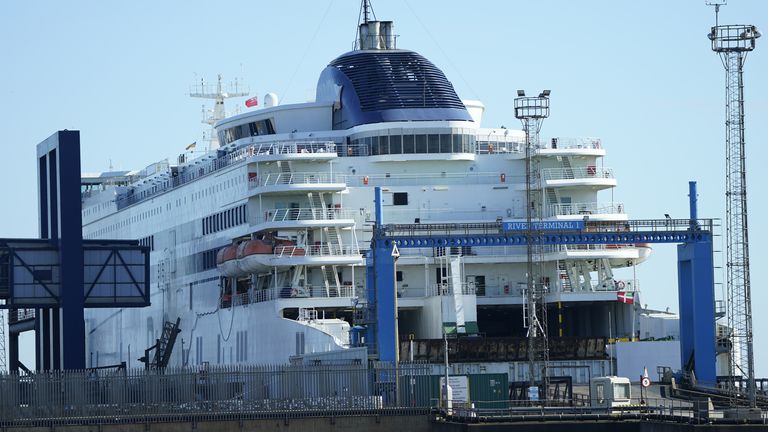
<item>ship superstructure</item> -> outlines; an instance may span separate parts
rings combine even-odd
[[[267,106],[223,119],[214,124],[218,146],[193,159],[182,154],[173,164],[163,160],[138,171],[97,174],[83,176],[83,237],[137,239],[152,249],[152,306],[144,309],[91,310],[86,317],[90,366],[124,362],[139,367],[138,357],[159,338],[165,323],[180,318],[179,349],[171,356],[170,365],[285,362],[292,356],[349,349],[355,325],[365,324],[365,254],[371,238],[374,187],[382,187],[386,223],[460,223],[526,220],[525,135],[521,130],[482,127],[483,103],[460,99],[442,71],[418,53],[396,48],[392,22],[365,20],[360,26],[358,48],[331,61],[319,76],[315,102],[281,105],[270,93]],[[492,338],[524,337],[527,254],[523,246],[476,247],[410,249],[402,253],[395,266],[400,335],[419,340],[439,340],[445,333]],[[550,336],[580,339],[636,336],[633,294],[639,291],[636,279],[616,279],[613,269],[634,266],[647,258],[651,248],[640,243],[600,246],[552,246],[541,250],[540,284],[546,286]],[[626,221],[624,206],[606,192],[618,185],[613,170],[602,163],[606,153],[599,139],[555,137],[539,143],[534,154],[540,171],[542,221]]]

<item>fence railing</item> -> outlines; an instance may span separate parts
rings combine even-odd
[[[80,371],[57,371],[36,373],[31,375],[0,374],[0,427],[25,426],[51,426],[69,424],[145,423],[153,422],[217,420],[247,418],[275,418],[338,415],[357,415],[368,412],[381,414],[426,413],[433,398],[439,397],[427,380],[416,381],[411,385],[404,385],[409,378],[430,375],[430,368],[425,364],[402,364],[397,367],[390,364],[375,363],[371,365],[350,362],[345,364],[297,365],[260,365],[210,366],[203,364],[188,368],[169,368],[165,370],[114,370],[96,369]]]

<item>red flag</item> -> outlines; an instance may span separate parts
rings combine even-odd
[[[617,300],[620,302],[628,304],[633,304],[634,302],[634,293],[632,292],[626,292],[621,291],[617,292]]]
[[[256,96],[253,97],[245,101],[246,108],[247,107],[253,107],[258,105],[258,97]]]

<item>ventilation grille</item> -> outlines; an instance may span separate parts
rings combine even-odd
[[[329,65],[337,68],[346,75],[353,84],[359,98],[361,111],[372,111],[408,108],[441,108],[466,109],[456,94],[452,86],[440,69],[419,54],[407,51],[386,51],[384,52],[361,52],[336,59]]]

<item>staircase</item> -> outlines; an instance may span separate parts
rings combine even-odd
[[[343,248],[341,240],[340,228],[336,227],[324,227],[323,231],[326,237],[329,253],[331,255],[343,255]]]
[[[290,182],[292,172],[290,168],[290,161],[277,161],[280,169],[280,179],[281,179],[280,183],[285,184],[289,184]]]
[[[307,194],[310,205],[313,215],[313,219],[326,219],[326,205],[323,194],[318,192],[311,192]]]
[[[145,363],[145,369],[163,369],[168,365],[177,336],[182,331],[179,329],[180,319],[178,317],[175,323],[168,321],[164,322],[163,330],[161,336],[152,347],[145,350],[145,356],[138,360]],[[154,355],[151,361],[149,359],[149,352],[154,350]]]
[[[327,297],[338,297],[340,288],[340,282],[338,276],[337,266],[333,265],[325,265],[321,266]]]
[[[551,188],[545,189],[547,206],[545,207],[550,210],[543,216],[549,216],[549,217],[557,215],[557,210],[555,209],[555,205],[559,204],[559,200],[555,189]]]
[[[561,292],[573,292],[573,287],[566,262],[562,260],[558,260],[558,277],[560,284],[560,288]]]
[[[564,169],[564,178],[569,179],[573,179],[574,175],[570,160],[568,157],[563,157],[561,163],[562,161],[562,166]]]

